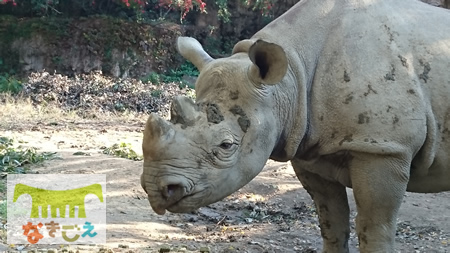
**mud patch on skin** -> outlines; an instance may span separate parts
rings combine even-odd
[[[344,81],[346,82],[350,82],[351,80],[349,75],[345,69],[344,72]]]
[[[238,123],[243,131],[246,132],[247,132],[247,131],[250,126],[250,121],[247,117],[243,118],[245,117],[239,117],[238,119]]]
[[[395,69],[394,65],[391,65],[391,71],[384,76],[384,79],[387,81],[395,81]]]
[[[334,139],[338,133],[338,131],[334,130],[332,133],[330,138]]]
[[[238,123],[242,130],[242,131],[247,132],[248,128],[250,127],[251,123],[249,119],[246,114],[240,106],[236,105],[231,108],[230,109],[229,111],[235,115],[241,116],[238,119]]]
[[[368,91],[364,93],[364,96],[368,96],[370,93],[377,94],[379,93],[377,91],[373,89],[373,88],[369,83],[368,87]]]
[[[362,124],[366,123],[366,124],[370,122],[370,117],[369,117],[367,112],[363,112],[365,113],[360,113],[358,116],[358,124]]]
[[[394,115],[393,119],[393,123],[394,125],[398,123],[399,121],[399,117],[396,115]]]
[[[414,89],[411,89],[407,90],[408,93],[414,95],[416,93]]]
[[[239,97],[239,91],[230,91],[229,98],[232,100],[237,100]]]
[[[419,75],[419,79],[423,80],[426,84],[429,77],[428,75],[431,70],[430,64],[427,62],[422,61],[424,60],[419,60],[420,66],[421,64],[424,68],[423,73]]]
[[[339,143],[340,147],[344,142],[352,142],[353,140],[352,136],[354,135],[350,134],[345,136],[344,137]]]
[[[403,66],[408,69],[409,65],[406,58],[400,55],[398,55],[398,57],[400,60]]]
[[[343,101],[344,104],[348,104],[352,101],[354,97],[353,94],[354,94],[352,91],[351,93],[347,95],[345,101]]]
[[[219,107],[215,104],[211,104],[207,103],[209,104],[203,105],[206,107],[207,121],[213,123],[217,124],[224,120],[224,117],[220,111]]]

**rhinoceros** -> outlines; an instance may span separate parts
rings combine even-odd
[[[181,37],[176,41],[179,53],[197,67],[200,73],[195,85],[196,102],[186,97],[176,97],[171,103],[171,118],[169,122],[154,114],[150,115],[145,127],[143,141],[144,162],[141,182],[154,212],[164,214],[166,210],[177,213],[188,212],[220,200],[244,186],[262,170],[267,160],[290,161],[300,182],[311,196],[317,209],[323,242],[323,252],[348,252],[349,224],[349,209],[346,188],[352,187],[357,208],[356,229],[361,252],[394,252],[397,213],[406,191],[429,193],[450,190],[450,11],[412,0],[303,0],[248,39],[240,41],[234,46],[231,56],[214,60],[195,38]]]

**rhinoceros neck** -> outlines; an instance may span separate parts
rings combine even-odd
[[[255,34],[252,39],[263,39],[277,44],[283,47],[288,58],[289,65],[287,74],[280,84],[273,87],[277,96],[275,113],[278,117],[280,129],[278,142],[270,158],[279,161],[286,161],[291,159],[297,154],[299,146],[305,146],[304,142],[308,139],[308,101],[309,91],[314,78],[315,71],[319,57],[331,31],[340,21],[342,13],[347,1],[341,0],[304,0],[297,4],[287,12]]]

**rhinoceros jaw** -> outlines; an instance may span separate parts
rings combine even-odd
[[[166,209],[165,208],[160,206],[158,207],[151,205],[152,208],[154,212],[158,214],[159,215],[164,215],[166,213]]]

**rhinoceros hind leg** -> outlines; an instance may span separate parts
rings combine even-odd
[[[349,253],[348,240],[350,231],[349,224],[349,206],[345,186],[335,182],[328,181],[313,173],[303,170],[294,160],[291,161],[297,176],[305,189],[306,189],[311,196],[315,204],[319,216],[319,220],[323,242],[323,252],[332,253]]]

